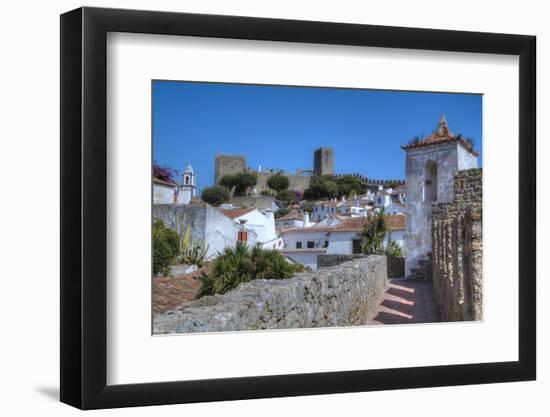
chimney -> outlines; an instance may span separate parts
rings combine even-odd
[[[304,227],[308,225],[310,221],[309,214],[310,213],[306,210],[304,210],[303,213],[303,219]]]

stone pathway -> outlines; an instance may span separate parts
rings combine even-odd
[[[389,285],[383,300],[378,309],[378,313],[373,320],[368,321],[368,325],[406,324],[415,323],[427,323],[439,321],[437,309],[433,295],[433,287],[431,282],[422,280],[407,280],[395,279],[390,281]]]

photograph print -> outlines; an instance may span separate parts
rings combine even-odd
[[[482,216],[482,94],[298,86],[152,80],[152,311],[154,335],[312,328],[422,324],[483,320]]]

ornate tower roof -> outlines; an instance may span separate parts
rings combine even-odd
[[[478,157],[478,154],[468,142],[460,135],[455,136],[450,130],[444,114],[441,114],[437,129],[430,135],[422,139],[418,138],[412,139],[409,143],[402,145],[402,149],[406,150],[428,146],[453,142],[458,142],[469,152]]]

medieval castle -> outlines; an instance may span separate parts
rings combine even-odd
[[[347,175],[357,177],[366,183],[368,187],[374,187],[383,186],[390,183],[403,184],[404,180],[373,180],[357,173],[349,174],[335,174],[334,151],[333,147],[322,147],[314,150],[313,161],[313,169],[298,169],[293,173],[289,173],[279,169],[255,170],[247,166],[245,155],[238,155],[219,153],[215,156],[215,184],[219,183],[220,178],[226,175],[232,175],[241,172],[254,172],[257,176],[257,180],[256,191],[259,193],[270,190],[266,183],[271,176],[278,174],[283,174],[289,178],[289,190],[304,192],[309,186],[310,180],[312,176],[328,175],[333,175],[337,177]]]

